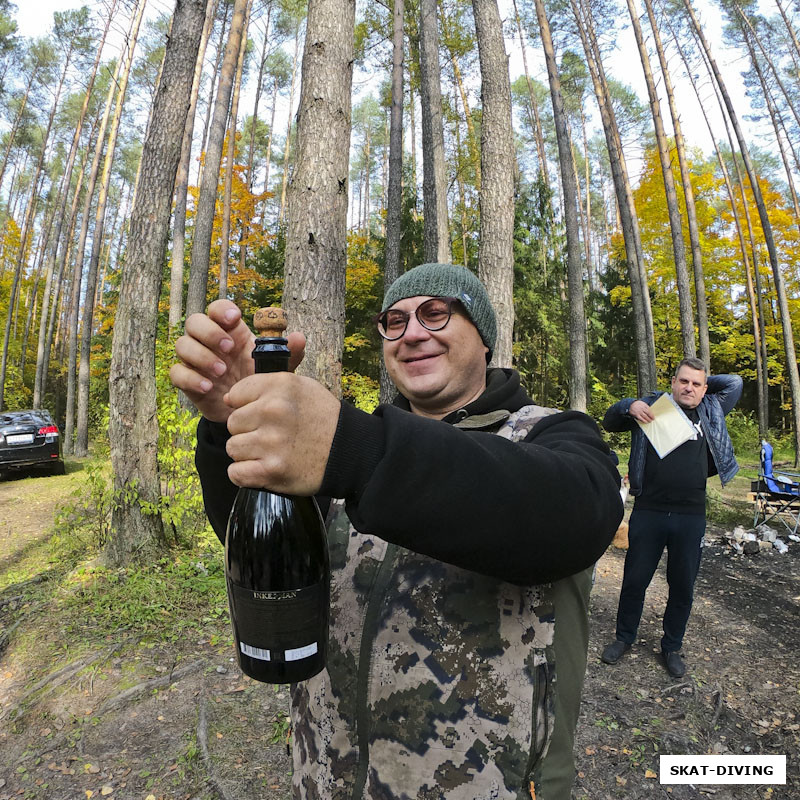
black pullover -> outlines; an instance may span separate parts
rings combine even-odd
[[[573,411],[551,414],[537,423],[523,442],[516,443],[496,435],[498,411],[514,412],[531,403],[514,370],[489,369],[485,393],[467,406],[438,421],[409,413],[408,401],[400,395],[393,405],[380,405],[371,416],[343,402],[318,501],[325,512],[330,497],[345,498],[347,514],[356,529],[447,563],[521,585],[547,583],[576,573],[594,563],[604,552],[623,517],[616,458],[603,441],[596,424],[585,414]],[[196,463],[201,480],[207,514],[218,537],[223,543],[228,516],[237,490],[226,475],[231,460],[224,451],[228,435],[226,426],[201,419],[197,433]],[[480,416],[493,414],[483,430]],[[478,425],[474,430],[453,425]]]

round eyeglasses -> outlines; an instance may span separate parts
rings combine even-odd
[[[448,297],[433,297],[423,302],[412,312],[422,327],[432,332],[439,331],[446,327],[453,312],[453,304],[460,302],[458,298]],[[373,319],[382,338],[389,341],[399,340],[405,333],[412,313],[398,309],[392,308],[376,315]]]

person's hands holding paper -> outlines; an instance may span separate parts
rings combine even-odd
[[[641,423],[651,423],[655,418],[648,404],[641,400],[635,400],[631,405],[628,412],[631,417]]]

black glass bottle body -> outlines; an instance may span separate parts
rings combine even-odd
[[[231,618],[238,661],[243,672],[254,679],[270,683],[293,683],[310,678],[324,668],[327,650],[329,607],[329,559],[324,525],[314,498],[283,495],[263,490],[240,488],[230,514],[226,536],[225,557],[226,578]],[[286,371],[289,353],[285,338],[258,338],[253,353],[257,372]]]

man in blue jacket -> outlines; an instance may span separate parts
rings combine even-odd
[[[742,392],[742,379],[733,375],[707,376],[703,362],[695,358],[687,358],[680,363],[672,380],[672,397],[697,429],[696,435],[661,459],[637,422],[647,424],[654,420],[650,407],[662,393],[658,392],[640,399],[626,398],[609,407],[602,423],[607,431],[631,431],[631,449],[629,463],[630,492],[636,498],[629,523],[629,542],[618,608],[615,640],[605,647],[601,660],[613,665],[630,649],[635,640],[643,609],[644,597],[665,547],[668,554],[667,567],[668,599],[663,619],[662,653],[667,670],[674,678],[684,676],[686,669],[680,652],[693,601],[693,590],[700,563],[706,522],[705,515],[706,482],[709,475],[719,474],[723,486],[739,471],[724,418],[735,406]]]

